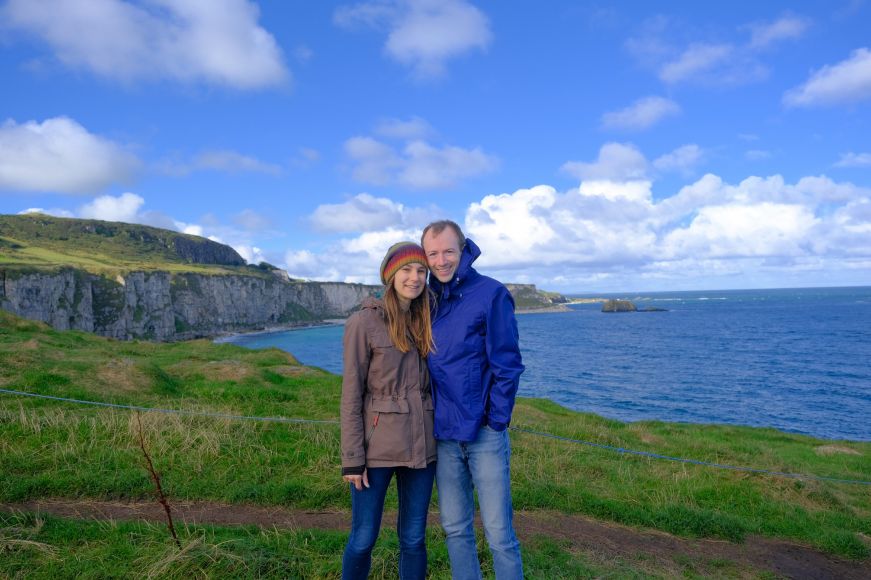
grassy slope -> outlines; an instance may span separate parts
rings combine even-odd
[[[176,237],[202,241],[197,237],[146,226],[103,221],[57,218],[44,215],[23,215],[0,215],[0,267],[32,269],[56,269],[62,267],[71,267],[102,275],[113,275],[133,270],[142,271],[164,270],[174,272],[194,272],[208,274],[224,274],[229,273],[265,276],[258,268],[197,264],[188,262],[176,254],[168,245]]]
[[[738,541],[752,533],[798,540],[839,555],[865,559],[869,550],[859,535],[871,536],[871,497],[866,486],[784,479],[628,456],[514,432],[513,475],[516,508],[558,510],[685,535]],[[232,345],[196,341],[172,344],[117,342],[78,332],[58,332],[0,311],[0,387],[100,401],[249,415],[335,419],[341,382],[338,376],[298,365],[290,355],[277,350],[251,351]],[[150,449],[171,498],[282,505],[306,509],[349,509],[348,495],[338,476],[338,427],[330,425],[294,425],[147,413],[142,416]],[[151,497],[151,485],[142,465],[130,412],[90,408],[0,394],[0,503],[48,497],[119,499]],[[568,410],[543,400],[519,399],[513,425],[599,443],[736,465],[854,479],[871,480],[871,444],[827,441],[767,429],[649,422],[626,424]]]

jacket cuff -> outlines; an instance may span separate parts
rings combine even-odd
[[[504,431],[508,426],[509,424],[491,420],[488,419],[487,424],[492,430],[499,432]]]
[[[358,465],[360,466],[346,467],[342,467],[342,475],[362,475],[365,470],[365,465]]]

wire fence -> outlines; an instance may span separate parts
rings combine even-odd
[[[856,480],[777,471],[676,457],[652,452],[631,449],[586,441],[518,427],[508,427],[511,431],[565,442],[623,454],[721,469],[787,478],[830,482],[846,484],[871,486],[871,481]],[[7,389],[0,389],[0,394],[19,396],[83,405],[107,408],[192,416],[198,416],[233,420],[301,424],[340,425],[338,420],[322,420],[295,418],[250,416],[179,409],[170,409],[118,404],[61,397]]]

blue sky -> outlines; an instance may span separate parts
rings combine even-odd
[[[435,219],[454,218],[483,249],[478,269],[506,281],[535,283],[545,289],[578,293],[871,284],[871,4],[855,0],[824,2],[652,2],[381,0],[359,2],[210,0],[6,0],[0,4],[0,214],[29,211],[150,224],[202,235],[230,244],[251,261],[268,261],[304,278],[375,282],[384,250],[400,239],[417,239],[422,226]]]

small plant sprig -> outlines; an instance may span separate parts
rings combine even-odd
[[[136,411],[136,415],[138,426],[139,444],[145,458],[147,467],[155,486],[159,503],[163,506],[166,516],[169,530],[178,548],[182,549],[181,543],[176,533],[174,526],[169,502],[162,488],[160,477],[156,471],[145,444],[145,440],[139,411]]]

